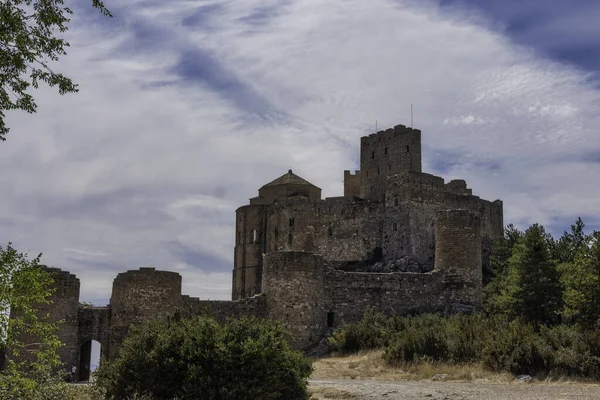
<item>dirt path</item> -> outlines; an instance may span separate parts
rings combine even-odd
[[[557,400],[600,400],[600,385],[584,384],[554,384],[532,383],[495,383],[479,382],[397,381],[368,380],[352,379],[333,379],[331,380],[310,380],[310,387],[315,399],[332,399],[365,400],[378,399],[401,400],[424,400],[428,399],[437,400]]]

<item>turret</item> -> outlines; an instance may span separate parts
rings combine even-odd
[[[158,271],[153,268],[141,268],[137,270],[132,270],[118,274],[113,283],[112,295],[110,300],[111,314],[111,321],[109,351],[109,359],[114,359],[117,355],[123,341],[131,326],[143,323],[149,320],[165,321],[169,315],[173,314],[177,308],[182,306],[182,295],[181,290],[182,278],[178,273],[166,271]]]

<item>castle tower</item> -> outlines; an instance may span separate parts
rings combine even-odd
[[[421,131],[416,129],[408,128],[403,125],[398,125],[393,128],[373,134],[361,138],[360,162],[361,196],[366,199],[383,200],[387,177],[405,171],[412,171],[421,172],[422,168],[421,161]]]
[[[307,349],[318,343],[322,338],[327,328],[327,311],[325,307],[325,286],[323,257],[312,253],[297,251],[283,251],[266,254],[264,260],[263,291],[266,297],[267,316],[282,321],[292,334],[292,345],[299,349]]]
[[[234,257],[234,265],[232,289],[232,300],[237,300],[252,296],[261,292],[262,266],[262,255],[265,251],[266,241],[266,224],[265,207],[261,205],[248,205],[236,209],[236,231]]]
[[[131,325],[139,324],[149,320],[165,321],[168,315],[172,315],[178,307],[182,307],[182,294],[181,290],[182,278],[178,273],[166,271],[157,271],[153,268],[141,268],[137,270],[132,270],[118,274],[113,282],[112,295],[110,300],[111,314],[111,322],[108,355],[111,360],[116,357],[124,339],[128,332]]]
[[[482,263],[481,240],[481,221],[478,213],[465,209],[440,210],[437,214],[435,234],[436,238],[435,261],[435,269],[445,272],[444,283],[444,290],[446,294],[446,304],[460,304],[480,308],[482,303]]]
[[[252,296],[262,292],[263,254],[267,252],[267,218],[265,212],[267,206],[274,203],[285,201],[292,198],[316,201],[321,199],[321,189],[290,171],[285,174],[259,188],[259,196],[254,198],[250,199],[250,205],[242,206],[236,210],[236,229],[232,291],[232,299],[236,300]]]
[[[66,372],[70,372],[73,365],[78,366],[78,313],[80,290],[80,281],[74,274],[55,268],[41,266],[45,271],[49,273],[53,280],[53,293],[49,298],[50,304],[40,304],[36,305],[38,317],[42,318],[48,315],[47,322],[56,323],[63,321],[65,322],[58,324],[59,329],[57,334],[58,338],[64,345],[57,351],[61,361],[64,365]],[[28,344],[40,342],[37,338],[26,335],[21,335],[20,338],[24,344]]]

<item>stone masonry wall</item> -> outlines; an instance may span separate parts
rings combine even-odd
[[[266,301],[266,308],[267,316],[282,321],[292,334],[292,345],[300,349],[307,349],[313,346],[321,340],[327,329],[327,318],[325,285],[324,278],[325,270],[322,257],[308,252],[286,251],[266,254],[264,262],[263,288]]]
[[[265,217],[265,210],[264,206],[256,205],[240,207],[236,212],[236,237],[234,255],[234,264],[232,296],[234,300],[252,296],[261,292],[262,268],[262,254],[265,250],[265,234],[266,230]]]
[[[478,308],[482,305],[482,286],[481,231],[481,220],[478,214],[468,209],[441,210],[437,215],[436,234],[436,269],[445,272],[444,286],[441,291],[446,297],[445,302],[450,305],[455,303],[466,304]]]
[[[127,334],[130,325],[143,323],[148,320],[154,320],[165,321],[168,315],[172,315],[176,309],[182,307],[181,277],[178,273],[166,271],[157,271],[153,268],[141,268],[137,270],[133,270],[118,274],[113,283],[113,289],[110,301],[111,313],[111,325],[109,347],[109,358],[113,359],[118,353],[124,338]]]
[[[358,170],[353,174],[348,170],[344,170],[344,197],[350,197],[354,196],[357,197],[361,197],[361,174]]]
[[[360,159],[361,181],[361,197],[370,199],[383,200],[387,177],[405,171],[421,171],[421,131],[409,128],[402,125],[398,125],[393,128],[373,134],[361,138]]]
[[[224,322],[230,318],[235,318],[244,316],[265,317],[265,298],[262,294],[240,300],[234,301],[210,301],[184,295],[182,297],[184,308],[194,315],[212,315],[220,322]]]
[[[383,213],[383,203],[368,201],[355,201],[342,197],[340,198],[330,198],[317,202],[301,201],[291,201],[279,203],[271,206],[267,209],[266,253],[283,250],[294,251],[306,251],[318,253],[323,256],[325,260],[333,262],[348,262],[376,258],[377,254],[381,252],[382,242],[381,220]]]
[[[78,316],[79,323],[78,338],[78,350],[79,354],[78,373],[78,378],[81,382],[89,380],[91,371],[90,368],[92,352],[92,341],[94,340],[100,343],[100,360],[107,359],[109,354],[110,328],[110,307],[80,306]]]
[[[329,269],[325,277],[328,311],[333,313],[334,328],[344,322],[355,322],[361,319],[366,309],[370,307],[389,315],[406,314],[412,312],[435,311],[443,309],[444,295],[441,289],[442,285],[442,274],[437,271],[426,273],[378,273],[346,272]]]
[[[110,323],[110,307],[105,307],[85,306],[78,309],[78,344],[79,348],[88,341],[93,340],[98,341],[101,345],[101,357],[107,357],[108,355]]]

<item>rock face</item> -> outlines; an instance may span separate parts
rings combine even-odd
[[[68,272],[54,270],[58,289],[54,295],[53,316],[68,321],[61,330],[60,338],[66,345],[61,356],[68,364],[79,365],[80,379],[87,380],[92,339],[101,343],[102,357],[115,359],[130,327],[148,320],[163,320],[176,313],[197,315],[210,313],[220,320],[243,315],[279,319],[290,329],[294,346],[306,350],[322,344],[324,335],[342,323],[359,320],[369,307],[388,314],[402,314],[418,312],[471,312],[481,306],[482,263],[489,251],[487,242],[503,233],[502,201],[491,202],[475,197],[462,179],[445,183],[443,178],[421,172],[421,132],[399,125],[391,129],[361,138],[361,171],[344,171],[344,197],[321,199],[321,189],[290,171],[259,189],[259,196],[251,199],[250,204],[237,209],[236,216],[232,301],[205,301],[181,294],[182,278],[178,273],[145,268],[120,273],[114,280],[110,304],[105,307],[79,306],[79,280]]]

